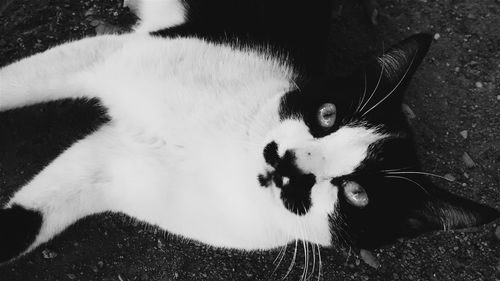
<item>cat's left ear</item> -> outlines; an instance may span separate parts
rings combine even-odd
[[[412,36],[398,43],[373,60],[368,66],[366,70],[366,76],[368,88],[368,93],[373,93],[373,97],[369,101],[365,100],[366,104],[363,109],[363,113],[367,113],[376,109],[385,108],[391,104],[400,107],[403,97],[404,91],[416,70],[421,63],[428,51],[434,35],[425,33],[421,33]]]
[[[420,206],[412,209],[409,215],[404,221],[402,228],[404,235],[412,236],[421,233],[429,231],[438,230],[461,229],[486,224],[500,217],[500,212],[493,208],[450,193],[437,187],[433,186],[428,197],[421,202]]]

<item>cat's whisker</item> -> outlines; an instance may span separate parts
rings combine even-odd
[[[391,96],[404,80],[409,72],[412,66],[416,56],[416,53],[412,58],[412,59],[404,74],[397,84],[394,87],[388,94],[377,103],[368,110],[363,113],[362,116],[364,116],[372,110],[374,109],[384,101],[390,96]]]
[[[362,97],[359,102],[357,107],[355,111],[355,113],[357,113],[359,112],[362,105],[365,99],[366,94],[367,90],[367,75],[365,70],[364,77],[364,89]]]
[[[378,89],[379,86],[382,79],[382,78],[385,68],[384,64],[382,64],[382,65],[379,77],[376,85],[374,89],[371,94],[367,100],[363,105],[359,111],[362,112],[365,107],[366,106],[367,106],[374,95]],[[364,116],[365,114],[361,115]]]
[[[309,245],[310,247],[309,238],[309,234],[307,230],[307,227],[303,221],[301,221],[301,225],[304,233],[304,240],[306,248],[306,254],[305,252],[306,258],[306,262],[305,267],[306,265],[306,271],[304,277],[306,278],[303,280],[309,280],[309,273],[308,275],[309,269],[310,253],[311,251]],[[303,209],[306,214],[307,210],[304,204],[302,204]]]
[[[306,243],[303,239],[302,241],[304,252],[304,264],[303,271],[301,276],[301,280],[306,280],[307,272],[308,274],[308,250],[306,244]]]
[[[299,226],[301,234],[302,239],[301,239],[303,247],[304,255],[304,264],[303,271],[301,276],[301,280],[305,280],[306,275],[307,277],[308,263],[308,249],[306,245],[305,239],[306,239],[305,235],[304,228],[301,221],[300,222],[300,218],[298,218]]]
[[[316,267],[316,248],[312,245],[314,244],[309,243],[310,247],[312,251],[313,263],[310,275],[307,278],[307,280],[311,279],[313,277]]]
[[[291,272],[295,264],[296,259],[297,255],[298,247],[298,241],[300,238],[300,234],[296,233],[298,232],[297,228],[295,228],[295,240],[294,251],[292,259],[285,275],[281,280],[285,280]],[[297,221],[298,223],[298,218]]]
[[[301,90],[299,86],[298,85],[295,80],[291,80],[291,83],[296,89],[300,91]]]
[[[384,177],[388,178],[392,178],[403,179],[413,183],[421,188],[421,190],[425,192],[428,195],[430,195],[426,189],[421,185],[415,181],[410,179],[406,177],[400,176],[399,176],[388,175]]]
[[[446,177],[431,173],[426,172],[412,171],[397,171],[395,172],[388,172],[386,173],[391,175],[404,174],[419,174],[424,175],[431,176],[439,178],[446,180],[450,182],[456,182],[447,178]]]
[[[286,246],[287,245],[285,245],[281,247],[280,250],[275,258],[273,262],[273,264],[277,264],[276,263],[279,259],[281,256],[283,251]]]
[[[319,265],[318,268],[318,279],[316,280],[320,281],[321,280],[322,272],[322,262],[321,253],[321,249],[319,245],[319,244],[316,243],[316,245],[318,252]]]
[[[295,239],[294,253],[293,256],[292,260],[284,277],[281,278],[281,280],[285,280],[291,272],[295,263],[297,253],[298,243],[298,239]]]
[[[307,232],[307,228],[304,224],[304,222],[302,222],[302,228],[304,231],[305,237],[304,235],[304,240],[306,248],[306,262],[305,267],[306,265],[306,271],[304,276],[304,280],[309,280],[312,274],[308,274],[309,272],[309,263],[310,259],[309,257],[311,252],[311,248],[312,248],[309,242],[309,233]],[[306,207],[304,205],[303,207],[304,211],[306,211]],[[314,262],[313,264],[313,271],[314,273]],[[314,258],[314,251],[313,253],[313,260]]]
[[[275,264],[275,266],[270,276],[273,276],[276,272],[281,264],[286,254],[288,244],[285,244],[285,245],[281,247],[280,251],[274,261],[273,264]],[[276,265],[276,261],[278,261],[277,263]]]
[[[349,239],[345,237],[344,236],[344,235],[348,237],[349,237],[349,235],[345,229],[342,227],[340,225],[337,229],[340,231],[336,232],[337,236],[337,237],[339,240],[338,242],[345,245],[350,245],[350,243],[348,241]],[[347,225],[346,224],[342,216],[338,215],[337,218],[343,225]]]
[[[403,171],[413,168],[411,167],[403,167],[405,168],[389,169],[379,170],[382,172],[392,172]]]
[[[308,259],[307,264],[307,268],[309,268],[309,254],[311,251],[312,249],[313,264],[312,268],[311,273],[306,276],[306,280],[310,280],[314,274],[316,263],[316,253],[315,248],[309,241],[309,235],[308,228],[304,226],[303,227],[305,234],[305,240],[306,240],[308,253],[307,254]],[[305,206],[303,205],[304,212],[306,210]]]
[[[346,261],[344,262],[347,266],[347,264],[351,255],[352,249],[350,246],[349,249],[346,259]]]

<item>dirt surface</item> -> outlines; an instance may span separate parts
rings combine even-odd
[[[436,33],[434,45],[415,77],[408,91],[407,103],[413,114],[411,121],[415,129],[424,169],[454,179],[455,183],[435,182],[453,192],[500,209],[500,0],[418,0],[380,0],[381,14],[378,26],[372,27],[357,1],[336,1],[332,12],[331,69],[338,74],[346,73],[365,60],[373,53],[415,32],[428,31]],[[54,240],[15,262],[0,267],[0,281],[60,280],[279,280],[284,277],[292,261],[294,245],[287,246],[286,254],[275,272],[277,251],[247,253],[216,249],[168,235],[119,215],[100,215],[79,222]],[[374,252],[382,267],[375,269],[363,262],[355,251],[321,249],[322,278],[328,280],[500,280],[500,243],[492,233],[498,221],[487,226],[463,231],[438,232],[412,239],[401,240],[391,246]],[[66,41],[100,33],[124,31],[134,22],[133,16],[116,1],[44,0],[0,0],[0,66]],[[0,113],[0,204],[69,145],[103,121],[94,107],[86,103],[63,102]],[[305,268],[303,248],[299,246],[295,265],[285,280],[299,280]],[[314,268],[311,254],[308,267],[313,279],[317,279],[319,260],[317,255]],[[464,152],[471,158],[464,161]]]

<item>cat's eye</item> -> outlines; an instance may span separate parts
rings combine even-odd
[[[332,128],[335,123],[337,110],[335,105],[331,103],[324,103],[319,109],[317,113],[317,117],[319,125],[324,128],[327,129]]]
[[[369,200],[368,199],[368,195],[363,187],[357,183],[353,181],[348,181],[343,184],[344,192],[345,195],[348,202],[353,205],[357,207],[364,207],[368,204]]]

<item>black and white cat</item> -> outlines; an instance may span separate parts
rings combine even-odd
[[[142,21],[131,34],[100,36],[67,43],[0,69],[0,111],[63,98],[98,98],[111,120],[91,134],[76,142],[18,191],[0,211],[0,262],[10,261],[46,242],[81,218],[101,212],[119,212],[172,233],[215,246],[247,250],[275,248],[300,239],[327,247],[339,246],[342,241],[358,247],[371,248],[387,244],[399,237],[416,235],[425,231],[468,227],[490,222],[500,216],[498,211],[448,193],[434,186],[419,169],[411,133],[401,109],[404,89],[428,50],[432,37],[426,34],[412,36],[371,61],[366,67],[348,77],[332,78],[323,70],[329,1],[319,1],[313,5],[304,1],[285,1],[167,0],[131,2]],[[278,8],[282,11],[281,17],[274,17]]]

